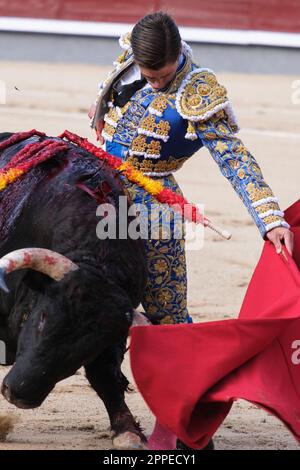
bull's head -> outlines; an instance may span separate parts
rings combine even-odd
[[[2,392],[7,400],[22,408],[31,408],[39,406],[54,387],[57,382],[74,374],[78,368],[96,358],[103,348],[118,340],[125,338],[131,321],[124,317],[128,301],[120,292],[114,291],[113,295],[103,279],[99,278],[99,270],[87,271],[60,254],[49,250],[36,248],[28,248],[12,252],[0,259],[0,287],[8,293],[8,288],[5,281],[5,274],[24,268],[29,268],[39,272],[27,271],[33,275],[34,283],[29,287],[22,281],[16,293],[11,322],[12,329],[18,329],[18,337],[16,359],[15,363],[3,381]]]

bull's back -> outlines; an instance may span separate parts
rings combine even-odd
[[[46,210],[49,222],[57,223],[57,219],[69,200],[69,204],[73,204],[73,212],[77,222],[83,204],[88,211],[88,205],[95,212],[99,198],[93,198],[87,191],[84,198],[79,185],[90,187],[91,193],[106,180],[110,180],[110,184],[114,198],[118,194],[122,194],[122,187],[120,181],[114,177],[111,171],[91,154],[69,143],[67,152],[61,152],[48,160],[32,168],[24,175],[0,192],[0,247],[12,234],[18,223],[24,224],[24,236],[30,220],[34,226],[38,225],[40,217]],[[47,137],[34,136],[0,151],[0,168],[3,168],[21,150],[28,144],[45,140]],[[0,142],[10,137],[11,133],[1,133]],[[27,221],[21,216],[26,212]],[[60,141],[57,137],[55,140]]]

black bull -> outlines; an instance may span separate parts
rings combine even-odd
[[[100,240],[96,235],[96,227],[100,220],[95,213],[100,202],[111,203],[118,209],[118,197],[125,192],[117,172],[112,170],[88,152],[72,144],[68,144],[68,151],[58,155],[32,169],[17,181],[0,192],[0,258],[16,249],[31,247],[44,248],[62,254],[80,268],[68,273],[59,282],[44,274],[31,269],[19,269],[6,275],[6,282],[10,292],[0,292],[0,340],[5,342],[8,365],[13,365],[2,384],[2,393],[7,400],[21,408],[31,408],[40,406],[57,382],[74,374],[83,365],[88,381],[103,401],[109,416],[113,433],[117,436],[128,434],[133,435],[139,443],[145,439],[124,401],[124,393],[129,383],[120,370],[129,328],[132,322],[133,311],[142,300],[146,276],[145,259],[142,241],[129,238]],[[0,168],[27,144],[45,139],[34,136],[0,152]],[[12,134],[0,134],[0,142]]]

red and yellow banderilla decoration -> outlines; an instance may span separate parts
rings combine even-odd
[[[188,221],[196,223],[201,223],[206,227],[208,227],[226,239],[231,239],[231,234],[227,231],[222,229],[214,224],[200,213],[196,205],[188,203],[187,200],[170,189],[166,188],[158,181],[144,175],[138,170],[133,167],[130,163],[110,154],[94,145],[85,138],[83,138],[66,130],[59,137],[64,138],[86,150],[95,156],[100,160],[104,161],[113,169],[124,174],[128,180],[140,186],[156,198],[159,202],[168,204],[175,211],[179,211]],[[51,139],[46,139],[42,142],[28,144],[13,157],[0,171],[0,191],[4,190],[7,186],[26,173],[33,167],[63,151],[67,151],[69,147],[65,142]],[[0,143],[0,151],[12,145],[35,135],[40,136],[46,135],[34,129],[30,131],[14,134]],[[187,204],[191,208],[190,212],[183,210]]]

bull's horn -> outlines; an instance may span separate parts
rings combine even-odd
[[[4,292],[8,293],[9,291],[8,287],[5,281],[5,272],[2,268],[0,271],[0,290],[1,288]]]
[[[0,258],[0,288],[7,292],[9,291],[5,281],[4,275],[19,269],[29,268],[43,273],[55,280],[60,281],[66,274],[80,268],[76,264],[66,257],[56,252],[42,248],[25,248],[13,251]]]

